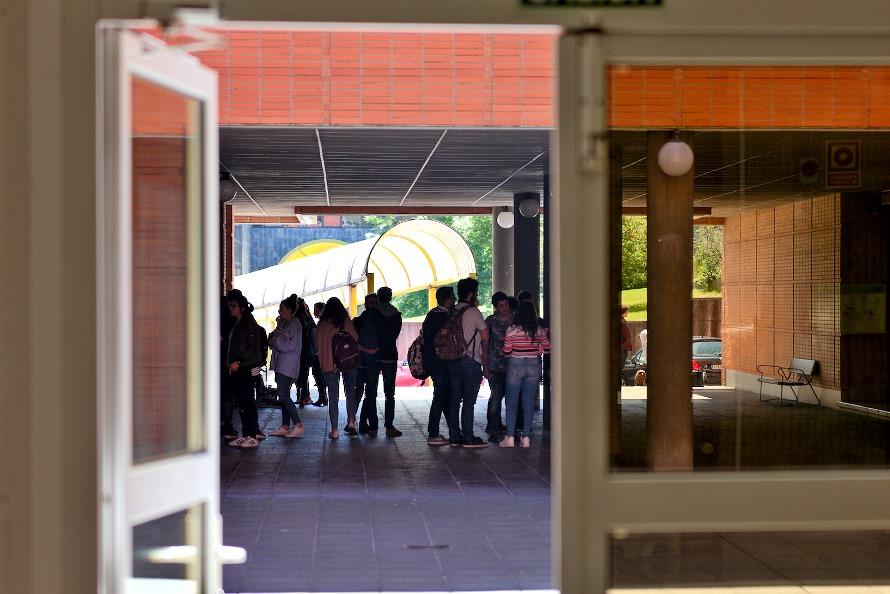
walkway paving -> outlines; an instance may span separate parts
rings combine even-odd
[[[225,523],[224,543],[247,548],[248,563],[224,568],[225,592],[280,592],[457,591],[547,589],[551,587],[550,443],[541,437],[540,415],[536,419],[531,450],[432,448],[425,444],[429,396],[427,389],[407,389],[397,397],[397,425],[405,434],[399,438],[327,440],[327,409],[310,407],[302,411],[307,430],[303,439],[268,438],[256,451],[225,448],[222,454],[222,507]],[[872,584],[890,584],[890,532],[803,533],[638,535],[613,543],[613,577],[617,592],[677,592],[693,587],[695,592],[832,593],[890,593],[890,589],[873,589]],[[888,466],[890,422],[824,408],[784,407],[757,402],[757,396],[724,389],[697,389],[694,397],[696,470]],[[622,404],[622,469],[639,470],[645,467],[645,389],[626,389]],[[278,409],[261,409],[261,424],[267,432],[278,426]],[[483,436],[485,398],[476,406],[476,432]],[[748,586],[766,586],[777,589],[747,590]]]
[[[248,549],[248,563],[224,568],[225,592],[425,591],[545,589],[551,586],[550,441],[541,439],[540,418],[533,432],[533,448],[507,450],[495,447],[474,450],[426,445],[428,397],[421,398],[398,398],[396,424],[405,434],[398,439],[368,438],[328,440],[327,408],[306,407],[301,412],[307,431],[302,439],[269,438],[255,450],[223,449],[221,475],[225,543]],[[277,427],[281,416],[277,409],[260,409],[260,422],[266,433]],[[476,405],[476,432],[483,436],[485,399]],[[345,418],[341,400],[341,420]]]

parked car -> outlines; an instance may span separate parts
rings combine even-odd
[[[691,365],[692,385],[696,387],[712,384],[720,384],[722,380],[722,339],[711,337],[694,337],[692,343],[692,355]],[[641,348],[625,364],[622,371],[622,384],[629,386],[635,385],[635,379],[639,371],[647,372],[647,360],[643,358],[643,352]]]
[[[415,387],[427,385],[430,380],[419,380],[413,377],[412,375],[407,361],[403,361],[397,368],[396,381],[396,387]]]

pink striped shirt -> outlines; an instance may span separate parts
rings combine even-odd
[[[543,328],[539,327],[535,337],[529,337],[523,329],[519,326],[513,325],[508,330],[505,336],[503,351],[511,357],[518,358],[534,358],[545,352],[549,352],[550,348],[550,343],[547,331]]]

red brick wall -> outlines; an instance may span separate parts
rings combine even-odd
[[[724,242],[723,330],[725,368],[754,373],[758,364],[787,365],[793,357],[816,359],[820,365],[818,383],[828,388],[840,388],[840,305],[839,301],[840,271],[840,195],[829,195],[726,218]]]
[[[180,138],[133,138],[133,158],[133,255],[133,402],[134,456],[136,460],[150,459],[172,452],[180,452],[186,449],[187,408],[186,389],[186,305],[187,301],[186,232],[186,215],[184,193],[185,142]]]
[[[306,125],[500,126],[550,127],[553,121],[555,36],[532,34],[295,32],[291,31],[221,31],[227,45],[224,50],[199,54],[203,62],[219,72],[219,116],[221,125],[253,124]]]

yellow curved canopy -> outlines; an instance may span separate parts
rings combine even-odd
[[[362,302],[367,291],[368,272],[373,274],[374,287],[387,286],[397,295],[453,283],[476,273],[475,261],[468,245],[458,233],[444,224],[432,220],[417,219],[398,224],[382,235],[354,243],[332,248],[320,253],[235,277],[234,284],[257,309],[276,306],[293,292],[310,303],[336,296],[349,305],[351,292],[358,303]]]

